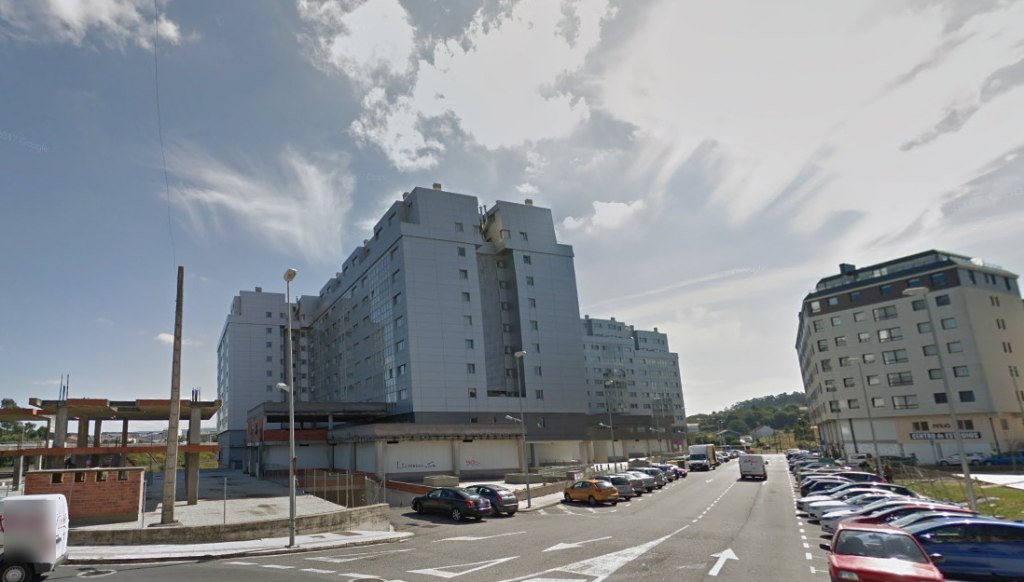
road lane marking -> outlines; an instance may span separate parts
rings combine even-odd
[[[336,571],[330,570],[312,568],[306,568],[299,571],[306,572],[324,574],[332,574]]]
[[[273,564],[265,564],[260,566],[264,568],[274,569],[278,569],[282,570],[287,569],[294,569],[293,566]]]
[[[413,570],[407,571],[410,573],[423,574],[448,579],[454,578],[465,574],[474,572],[518,558],[518,556],[512,556],[510,557],[483,561],[436,568]]]
[[[544,552],[554,551],[572,548],[579,548],[584,544],[610,539],[611,535],[598,538],[572,543],[559,543],[544,550]]]
[[[334,557],[310,557],[305,559],[312,561],[318,561],[338,564],[362,559],[366,559],[389,554],[412,551],[414,548],[390,550],[371,552],[365,552],[349,554],[345,554]]]
[[[809,543],[804,542],[803,545],[803,546],[805,549],[809,549],[810,547]]]
[[[726,550],[715,554],[711,554],[712,557],[718,557],[717,561],[709,571],[707,576],[717,576],[727,560],[738,560],[738,558],[731,548],[727,548]]]
[[[805,553],[805,558],[808,560],[812,560],[812,555],[810,552],[806,552],[808,553]]]
[[[435,543],[446,541],[476,541],[495,538],[517,535],[525,534],[525,531],[519,531],[515,532],[510,532],[486,536],[460,536],[435,540]],[[410,550],[401,550],[404,551],[412,551]]]
[[[234,565],[251,566],[256,565],[259,563],[252,562],[234,561],[230,561],[232,562],[227,562],[226,564],[230,565]]]

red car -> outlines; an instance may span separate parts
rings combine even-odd
[[[840,524],[830,545],[822,544],[821,548],[829,550],[828,558],[830,579],[834,582],[864,580],[875,582],[938,582],[946,580],[923,548],[912,535],[903,530],[879,524],[844,523]]]

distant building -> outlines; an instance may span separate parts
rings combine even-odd
[[[956,452],[955,435],[958,430],[969,453],[1015,449],[1024,438],[1024,397],[1018,371],[1024,367],[1024,312],[1016,273],[969,257],[933,250],[862,268],[843,263],[838,274],[823,278],[804,299],[800,312],[796,346],[812,421],[818,426],[823,444],[842,450],[844,455],[874,451],[867,411],[871,413],[881,455],[915,456],[926,463]],[[928,288],[927,296],[907,296],[905,289]],[[960,426],[951,425],[950,408],[954,406]]]
[[[751,436],[755,439],[762,439],[770,437],[774,435],[776,431],[767,425],[764,425],[755,429],[751,432]]]

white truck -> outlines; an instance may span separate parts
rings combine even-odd
[[[28,582],[40,575],[51,571],[66,559],[69,527],[69,515],[66,497],[59,495],[27,495],[0,499],[0,582]]]
[[[689,458],[687,462],[687,468],[691,471],[709,471],[715,469],[718,463],[714,444],[703,444],[701,445],[693,445],[689,446]]]

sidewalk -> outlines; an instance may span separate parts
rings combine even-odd
[[[275,555],[347,548],[372,544],[399,542],[413,536],[409,532],[351,531],[349,532],[313,534],[296,536],[296,546],[288,548],[288,537],[229,542],[194,544],[116,546],[70,546],[66,564],[72,565],[91,564],[116,564],[170,561],[185,561]]]

